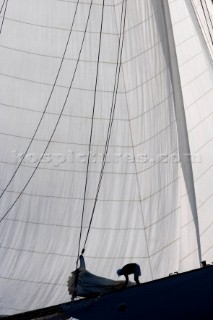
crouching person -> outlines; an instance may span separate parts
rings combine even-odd
[[[124,284],[123,288],[126,288],[128,284],[129,280],[129,277],[127,277],[131,274],[134,274],[134,279],[137,285],[141,284],[140,283],[139,280],[139,276],[141,276],[141,272],[140,267],[138,264],[134,263],[132,263],[125,265],[122,269],[118,269],[117,271],[117,275],[119,276],[124,275],[126,279],[125,283]]]

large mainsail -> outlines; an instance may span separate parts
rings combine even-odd
[[[88,270],[98,275],[117,279],[116,270],[131,261],[141,265],[143,282],[166,276],[171,272],[198,267],[200,262],[200,245],[203,253],[202,259],[212,260],[211,213],[212,193],[211,189],[212,171],[209,157],[212,140],[212,117],[210,105],[213,85],[211,59],[193,8],[188,0],[169,1],[149,0],[57,0],[8,0],[0,38],[1,63],[0,70],[1,89],[0,94],[1,113],[0,122],[0,175],[1,179],[0,222],[0,309],[2,314],[15,313],[63,302],[69,299],[66,284],[70,272],[76,268],[76,264],[87,170],[87,163],[92,120],[93,127],[82,233],[81,250],[87,233],[98,186],[109,125],[115,84],[118,78],[118,88],[107,157],[101,186],[84,254]],[[183,145],[188,147],[189,152],[200,155],[202,161],[183,163],[181,154]],[[117,78],[119,38],[123,40],[121,68]],[[177,107],[181,107],[183,122],[178,116]],[[19,168],[22,157],[27,149],[27,153]],[[177,96],[181,103],[177,106]]]

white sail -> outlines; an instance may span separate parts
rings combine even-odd
[[[173,29],[179,68],[184,105],[185,114],[187,125],[187,132],[190,148],[193,173],[193,178],[196,197],[196,203],[198,216],[199,232],[202,255],[202,260],[212,261],[212,231],[213,221],[211,212],[212,204],[212,194],[211,185],[213,177],[212,162],[212,141],[213,136],[212,132],[213,116],[212,112],[213,90],[213,76],[211,51],[212,47],[210,43],[210,35],[207,36],[208,28],[204,25],[205,15],[203,14],[202,22],[200,26],[199,15],[201,18],[201,4],[206,11],[206,5],[210,13],[212,9],[211,1],[171,1],[170,5],[170,9],[173,25]],[[194,223],[193,216],[182,215],[182,231],[186,238],[185,243],[189,242],[188,238],[192,231]],[[193,257],[197,255],[195,246],[190,252],[183,252],[182,263],[188,265]],[[183,204],[186,203],[187,195],[185,191],[182,196]]]
[[[84,256],[89,270],[94,274],[117,280],[116,270],[129,262],[136,262],[141,266],[142,282],[166,276],[171,272],[197,267],[199,263],[198,242],[200,238],[204,258],[211,259],[211,180],[210,163],[188,164],[187,171],[178,158],[183,149],[189,145],[192,154],[199,152],[208,155],[212,136],[210,97],[212,93],[211,62],[192,12],[188,7],[187,0],[170,1],[148,0],[105,0],[104,11],[102,0],[89,1],[63,0],[8,0],[2,29],[0,40],[1,61],[0,68],[1,89],[0,94],[0,135],[0,173],[1,181],[0,218],[0,306],[1,314],[10,314],[63,302],[70,299],[66,286],[69,275],[76,268],[86,174],[93,106],[95,101],[93,130],[81,245],[83,249],[98,186],[110,117],[115,80],[120,34],[127,4],[121,69],[115,111],[106,164]],[[97,65],[102,14],[103,12],[103,29],[101,35],[100,63]],[[35,134],[34,138],[20,167],[14,176],[15,171]],[[188,45],[186,31],[190,33],[190,29],[195,36]],[[61,118],[60,114],[70,86],[71,90]],[[188,132],[188,136],[181,140],[181,127]],[[44,152],[46,153],[34,174],[30,179]],[[179,109],[186,122],[180,122]],[[46,105],[46,110],[38,128],[38,126]],[[59,75],[54,88],[54,83],[58,71]],[[195,71],[194,62],[200,67]],[[197,55],[198,61],[190,60]],[[97,70],[97,90],[95,95]],[[197,226],[197,207],[199,228]],[[53,93],[47,106],[52,89]],[[179,10],[176,16],[175,6]],[[191,200],[194,206],[188,206]],[[191,52],[192,44],[195,52]]]

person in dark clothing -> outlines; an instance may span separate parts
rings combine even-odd
[[[117,275],[119,276],[124,275],[126,279],[126,280],[123,287],[125,288],[127,286],[129,279],[129,277],[127,277],[131,274],[134,274],[134,279],[137,285],[139,285],[140,284],[139,279],[139,277],[141,274],[140,266],[138,264],[134,263],[132,263],[125,265],[122,269],[118,269],[117,271]]]

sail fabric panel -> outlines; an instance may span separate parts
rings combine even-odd
[[[45,255],[41,253],[35,251],[26,250],[25,253],[18,250],[13,249],[7,250],[7,248],[1,248],[1,256],[6,255],[8,260],[16,259],[17,263],[17,268],[10,268],[6,273],[5,264],[1,271],[2,273],[2,278],[5,279],[12,280],[13,282],[17,281],[29,283],[34,283],[35,288],[37,282],[44,286],[50,284],[55,285],[62,286],[66,285],[66,281],[63,280],[66,273],[69,272],[70,264],[73,257],[68,255],[63,254],[59,255],[53,255],[49,254],[46,258]],[[60,260],[67,264],[67,266],[61,273],[58,277],[55,283],[51,280],[53,277],[52,271],[49,272],[47,271],[50,265],[54,265],[56,269],[60,264]],[[35,267],[42,271],[42,272],[35,274],[32,279],[29,275],[32,275],[33,270],[31,266]],[[19,259],[19,256],[22,256],[22,259]]]
[[[170,74],[170,69],[168,57],[169,55],[168,44],[166,40],[166,31],[163,13],[162,2],[153,1],[145,4],[156,18],[151,18],[140,28],[142,34],[144,29],[146,34],[149,39],[148,44],[142,55],[133,60],[130,64],[123,64],[123,74],[127,95],[127,106],[130,117],[130,125],[132,136],[133,149],[136,154],[141,153],[148,158],[145,164],[136,161],[137,182],[141,201],[141,211],[143,222],[145,226],[146,244],[149,256],[150,267],[153,279],[165,275],[168,269],[163,267],[166,263],[160,263],[161,259],[169,259],[172,263],[168,261],[168,265],[173,265],[172,269],[178,269],[177,259],[173,259],[171,255],[164,254],[166,248],[170,247],[174,248],[173,244],[176,240],[179,244],[180,233],[179,222],[180,217],[177,209],[179,205],[178,191],[179,187],[178,179],[179,173],[178,164],[172,161],[168,164],[163,157],[167,158],[178,150],[176,121],[175,117],[173,91]],[[129,74],[133,76],[135,72],[134,81],[139,85],[142,78],[142,91],[138,90],[133,94],[129,92],[131,86]],[[137,33],[131,35],[131,41],[136,45],[141,47],[142,51],[147,42],[141,42],[137,41]],[[174,225],[173,233],[169,234],[164,233],[168,226]],[[142,7],[144,5],[140,2],[137,4]],[[128,4],[133,8],[135,3]],[[167,253],[173,251],[168,248]],[[132,64],[134,69],[130,71]],[[126,41],[130,41],[128,37]]]
[[[41,295],[45,302],[53,305],[55,300],[55,296],[58,296],[58,301],[62,302],[66,299],[67,295],[65,292],[67,288],[66,284],[62,286],[48,284],[44,285],[40,284],[40,286],[35,283],[31,283],[23,281],[16,281],[12,279],[10,281],[10,287],[8,287],[8,279],[1,279],[1,286],[4,290],[7,282],[7,291],[8,295],[3,298],[1,302],[1,313],[7,315],[12,314],[16,314],[28,310],[31,303],[32,308],[36,308],[40,303]],[[19,293],[14,298],[14,291]],[[22,306],[19,308],[16,306],[18,305]],[[10,298],[8,301],[8,296]],[[29,294],[30,291],[30,296]]]
[[[67,246],[77,245],[77,239],[73,238],[69,238],[70,228],[62,228],[59,226],[54,227],[45,225],[44,226],[36,224],[29,224],[21,222],[16,222],[8,221],[4,224],[8,231],[2,233],[1,238],[6,238],[9,234],[14,233],[13,238],[9,243],[2,239],[2,246],[6,248],[8,246],[18,251],[25,250],[30,252],[35,250],[35,252],[45,253],[49,253],[54,252],[54,254],[66,254],[68,249],[63,247],[62,243],[67,243]],[[57,245],[57,239],[59,236],[62,240],[61,243]],[[38,239],[40,239],[40,243],[38,243]],[[29,231],[26,234],[26,229]],[[25,236],[23,241],[23,235]],[[16,225],[16,228],[13,226]],[[19,231],[18,233],[17,228]]]
[[[59,124],[57,132],[54,137],[54,142],[70,145],[75,144],[87,146],[86,142],[85,134],[90,129],[91,119],[86,118],[82,119],[78,118],[73,119],[68,117],[64,117]],[[7,107],[1,120],[2,135],[11,135],[20,137],[20,139],[28,139],[32,136],[37,125],[36,120],[40,120],[40,115],[37,114],[35,118],[33,115],[28,113],[24,118],[24,124],[31,122],[32,125],[30,130],[26,130],[26,126],[20,127],[16,134],[15,129],[16,118],[11,117],[14,113],[14,111]],[[115,124],[111,131],[114,133],[112,141],[112,145],[131,147],[130,139],[128,133],[129,133],[128,122],[126,121],[119,121],[115,120]],[[58,115],[45,115],[42,124],[38,133],[36,139],[41,145],[45,145],[45,142],[47,142],[56,124],[58,119]],[[107,133],[109,121],[108,119],[102,119],[102,121],[94,119],[94,134],[102,129],[103,133]],[[23,116],[26,112],[24,110],[17,112],[17,123],[21,123]],[[101,139],[97,137],[97,141],[95,141],[95,145],[104,147],[105,143]],[[127,144],[123,145],[120,137],[125,136],[126,143]],[[64,132],[65,127],[69,127],[69,131]],[[121,135],[116,135],[117,131],[121,133]],[[76,137],[75,132],[80,132]],[[7,125],[10,119],[10,123],[7,127]],[[43,148],[41,148],[41,155]],[[71,137],[75,136],[75,138]]]
[[[180,261],[181,224],[180,196],[181,172],[177,156],[179,151],[173,87],[166,26],[162,2],[158,0],[142,1],[127,1],[127,11],[122,60],[115,111],[106,164],[99,194],[97,194],[111,112],[114,87],[116,79],[117,54],[121,21],[122,1],[105,0],[103,29],[96,98],[94,94],[97,66],[102,0],[94,1],[81,55],[78,64],[78,57],[89,11],[89,1],[80,1],[69,44],[57,83],[41,124],[24,160],[0,202],[0,217],[2,217],[21,193],[20,198],[0,224],[1,257],[0,280],[1,312],[6,313],[18,310],[28,310],[51,305],[70,299],[65,284],[70,274],[76,267],[87,166],[93,105],[95,99],[94,121],[82,233],[81,250],[86,238],[95,199],[98,199],[86,246],[85,257],[88,270],[97,275],[117,280],[116,270],[131,262],[136,262],[141,266],[143,282],[165,276],[179,269]],[[24,153],[31,140],[48,99],[64,50],[77,1],[57,1],[53,4],[51,0],[22,0],[19,4],[10,0],[1,38],[2,64],[0,79],[2,86],[0,97],[1,109],[1,150],[5,151],[0,157],[1,191],[5,187],[21,160],[20,154]],[[58,125],[48,149],[44,151],[50,138],[62,109],[75,68],[77,63],[77,70],[69,96]],[[45,151],[45,155],[26,189],[25,185]]]
[[[212,243],[212,226],[213,224],[211,211],[212,205],[212,193],[210,187],[212,183],[213,174],[212,165],[212,126],[213,120],[212,116],[213,80],[212,64],[211,53],[205,39],[203,28],[200,28],[198,16],[200,15],[201,3],[197,1],[193,1],[190,3],[186,1],[175,1],[170,3],[170,9],[177,54],[183,96],[187,127],[188,136],[191,153],[191,159],[193,171],[196,200],[199,226],[199,236],[201,244],[202,254],[202,258],[208,261],[212,261],[211,249]],[[182,227],[184,233],[189,239],[191,226],[194,222],[192,217],[188,217],[188,219],[184,219]],[[182,17],[178,23],[176,17],[177,9],[181,13]],[[183,198],[187,197],[187,192],[183,190]],[[194,249],[190,254],[194,255]],[[184,29],[184,33],[179,31]],[[193,48],[188,51],[188,47]]]
[[[1,223],[1,252],[2,258],[1,277],[7,284],[6,295],[5,286],[1,286],[1,311],[8,314],[7,308],[13,308],[17,310],[27,310],[49,305],[70,299],[65,285],[71,271],[75,269],[83,200],[83,191],[85,183],[86,167],[93,101],[101,11],[101,5],[92,7],[89,26],[72,89],[58,127],[47,153],[27,188],[17,203]],[[2,58],[1,125],[2,132],[1,147],[6,152],[1,157],[1,191],[22,159],[19,155],[24,153],[35,130],[51,90],[67,38],[74,11],[74,4],[58,2],[54,7],[50,1],[30,1],[21,6],[11,1],[2,35]],[[111,235],[110,247],[103,255],[88,249],[87,258],[98,263],[91,263],[91,269],[99,274],[116,277],[116,269],[129,259],[124,257],[118,260],[119,264],[113,262],[120,252],[120,245],[125,234],[128,253],[122,248],[122,256],[137,256],[141,263],[141,256],[137,252],[131,253],[131,249],[134,245],[133,240],[128,242],[129,237],[136,234],[139,243],[144,243],[143,223],[139,223],[141,229],[134,231],[141,219],[139,198],[136,181],[135,167],[126,160],[132,153],[132,143],[130,139],[129,117],[125,107],[126,101],[124,83],[120,80],[111,141],[109,152],[112,158],[107,161],[105,175],[99,197],[98,207],[101,211],[102,217],[97,219],[91,229],[98,245],[105,233],[102,248]],[[86,234],[101,168],[110,114],[114,83],[117,56],[118,36],[114,7],[106,6],[96,101],[97,106],[94,117],[94,137],[92,143],[92,151],[95,156],[91,161],[86,205],[86,212],[82,234]],[[1,203],[1,216],[8,210],[22,190],[40,159],[60,113],[77,60],[89,6],[81,4],[79,8],[75,27],[60,75],[47,111],[27,155],[12,182],[3,196]],[[148,263],[143,262],[146,276],[151,277]],[[19,299],[12,298],[13,292],[20,292]],[[116,252],[109,254],[117,240]],[[120,16],[122,6],[118,5],[116,13]],[[132,208],[133,216],[129,223],[129,212]],[[12,32],[16,26],[16,35]],[[105,262],[99,266],[99,260]],[[122,209],[122,220],[119,214]]]

